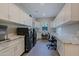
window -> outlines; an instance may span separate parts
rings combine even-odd
[[[43,32],[44,31],[48,31],[48,24],[44,24],[42,27]]]

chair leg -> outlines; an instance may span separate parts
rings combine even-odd
[[[56,50],[56,45],[49,45],[47,46],[49,50],[50,49]]]

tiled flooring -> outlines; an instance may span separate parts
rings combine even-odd
[[[47,40],[38,40],[35,46],[35,48],[34,46],[28,54],[26,53],[22,56],[59,56],[58,52],[54,50],[48,50],[47,46],[45,46],[49,43],[48,42]]]

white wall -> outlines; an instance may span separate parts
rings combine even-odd
[[[52,22],[53,18],[52,17],[50,18],[41,18],[36,20],[38,21],[35,21],[35,27],[39,28],[37,32],[39,34],[37,35],[39,39],[40,37],[41,39],[42,27],[43,24],[48,24],[48,32],[51,33],[51,24],[53,21]]]
[[[42,31],[42,25],[47,24],[48,24],[48,30],[50,33],[51,25],[51,24],[53,21],[52,22],[53,18],[51,17],[47,18],[42,18],[38,19],[39,23],[40,23],[39,28],[40,26]]]
[[[73,24],[65,26],[64,26],[57,28],[57,32],[58,34],[63,36],[64,35],[68,36],[71,35],[77,35],[78,34],[79,36],[79,23],[75,23],[77,24]]]

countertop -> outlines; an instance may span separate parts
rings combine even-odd
[[[18,39],[16,38],[21,38],[25,36],[16,35],[12,35],[14,36],[9,37],[9,40],[3,41],[0,42],[0,50],[2,50],[16,43],[13,43]]]
[[[55,33],[54,35],[57,39],[58,40],[59,40],[64,43],[75,44],[79,44],[79,38],[75,36],[67,35],[59,35]]]

